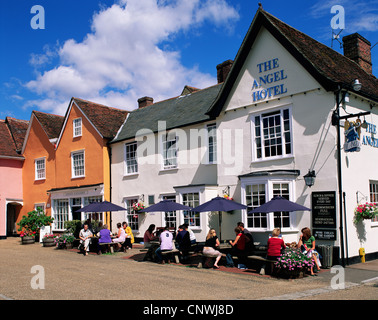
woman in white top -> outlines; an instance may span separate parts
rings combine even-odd
[[[84,246],[84,254],[87,255],[88,255],[90,240],[91,242],[91,237],[93,236],[92,232],[89,229],[89,227],[87,223],[85,223],[83,229],[80,231],[79,236],[80,240],[80,244]]]
[[[112,241],[118,245],[118,249],[120,249],[122,247],[122,243],[125,241],[126,237],[126,233],[121,223],[117,223],[118,232],[117,236],[118,237],[112,240]]]

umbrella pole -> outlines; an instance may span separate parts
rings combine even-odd
[[[222,218],[222,213],[223,212],[219,211],[219,241],[221,241],[221,232]]]

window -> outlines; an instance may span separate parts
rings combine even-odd
[[[369,187],[370,191],[370,202],[373,203],[378,203],[378,182],[374,182],[370,181]],[[374,222],[378,223],[378,217],[376,217],[372,219],[372,222]]]
[[[246,204],[248,207],[247,212],[248,212],[260,206],[266,202],[265,184],[256,184],[254,185],[247,185],[245,189],[246,191]],[[247,215],[247,227],[252,228],[259,229],[257,228],[262,228],[267,229],[267,217],[266,213],[254,213]]]
[[[280,157],[290,155],[292,154],[292,143],[291,122],[290,109],[283,109],[273,112],[253,116],[253,122],[254,130],[252,131],[254,136],[253,140],[254,142],[254,152],[253,159],[255,160],[266,159],[274,157]]]
[[[136,203],[140,200],[137,198],[133,199],[127,199],[126,202],[126,210],[127,208],[126,217],[128,225],[132,230],[137,231],[138,231],[139,227],[139,218],[138,214],[134,211],[133,207],[132,207],[134,203]]]
[[[164,169],[168,169],[177,168],[177,150],[176,148],[177,138],[175,134],[170,133],[163,136],[163,167]]]
[[[208,162],[209,164],[213,164],[217,163],[217,144],[216,129],[216,125],[214,124],[207,126],[208,138]]]
[[[74,139],[76,137],[82,136],[82,119],[80,118],[78,118],[73,120],[73,135]]]
[[[74,152],[71,154],[72,164],[72,178],[84,177],[85,175],[84,155],[84,151],[80,151],[78,152]]]
[[[96,220],[103,221],[103,213],[101,212],[97,212],[95,213],[85,213],[84,215],[84,219],[86,220],[90,218],[92,220]],[[84,206],[94,202],[101,202],[102,200],[102,196],[92,196],[88,197],[85,197],[84,200]],[[76,203],[79,203],[79,197],[76,201]]]
[[[177,216],[176,211],[171,211],[169,212],[165,212],[165,225],[166,225],[175,229],[176,231],[177,229]],[[164,196],[164,200],[168,200],[174,202],[176,202],[176,196],[174,195],[170,195],[172,196]]]
[[[36,211],[41,210],[41,212],[45,212],[45,204],[43,203],[38,203],[37,205],[36,203],[34,207]]]
[[[136,142],[132,142],[125,145],[125,154],[126,170],[126,174],[138,173],[137,152],[137,144]]]
[[[45,162],[45,158],[40,158],[42,159],[36,159],[35,162],[35,180],[42,180],[46,178],[46,171]]]
[[[199,227],[201,226],[200,221],[200,213],[198,212],[188,211],[184,210],[183,212],[184,216],[184,223],[188,224],[191,227]],[[185,205],[193,208],[198,206],[199,204],[199,193],[186,193],[182,194],[183,205]]]
[[[289,228],[290,226],[290,217],[289,212],[274,212],[274,228]],[[290,200],[289,188],[289,184],[287,183],[273,183],[273,197],[280,196],[288,200]]]
[[[54,223],[55,229],[59,230],[63,230],[65,229],[64,224],[64,222],[69,220],[69,199],[57,199],[59,200],[54,200]]]
[[[276,196],[281,196],[291,201],[292,201],[292,188],[293,181],[284,181],[264,180],[260,179],[255,182],[242,182],[242,187],[245,197],[245,204],[247,205],[247,228],[255,229],[262,231],[271,230],[274,228],[280,228],[286,230],[293,228],[291,217],[289,212],[254,213],[250,214],[248,212],[262,205]]]

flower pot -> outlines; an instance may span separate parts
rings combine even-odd
[[[55,246],[54,239],[52,238],[46,238],[44,239],[43,240],[43,247],[51,247]]]
[[[66,249],[72,249],[73,247],[73,243],[70,242],[69,244],[68,241],[65,245]]]
[[[23,246],[25,244],[34,244],[35,242],[35,237],[27,236],[23,236],[22,238],[22,242]]]

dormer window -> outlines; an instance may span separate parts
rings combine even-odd
[[[82,118],[78,118],[73,120],[73,138],[82,136]]]

